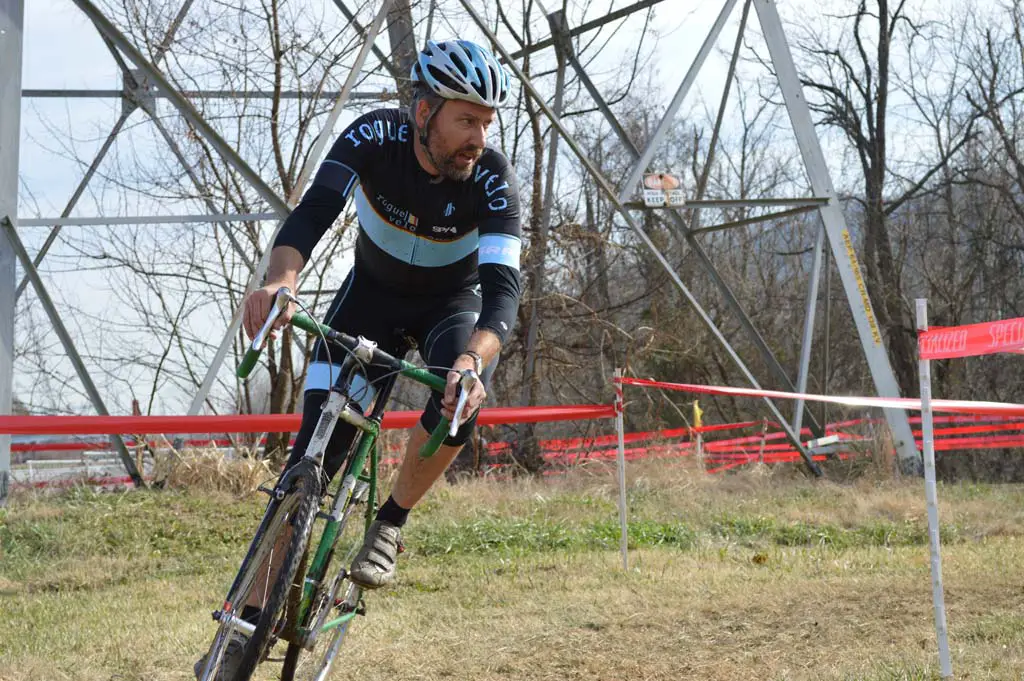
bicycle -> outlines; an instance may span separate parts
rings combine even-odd
[[[446,381],[419,367],[381,351],[371,339],[350,337],[299,313],[290,319],[293,326],[319,335],[323,342],[345,353],[345,358],[333,384],[303,459],[282,474],[272,490],[260,486],[271,498],[222,608],[212,614],[219,627],[205,659],[199,681],[215,679],[223,661],[225,649],[238,630],[250,636],[242,654],[241,665],[232,681],[247,681],[278,641],[288,642],[281,673],[281,681],[325,681],[354,617],[367,613],[361,587],[347,579],[347,569],[376,513],[378,452],[376,443],[388,398],[400,375],[443,393]],[[358,429],[348,448],[347,460],[335,478],[333,493],[323,485],[322,466],[324,451],[339,418]],[[270,588],[263,591],[261,615],[254,625],[238,616],[254,589],[261,566],[279,547],[287,542],[283,560]],[[254,368],[269,332],[290,301],[302,305],[285,287],[278,291],[270,315],[252,342],[236,373],[245,379]],[[348,393],[354,377],[361,373],[368,386],[367,366],[388,367],[369,416],[356,409]],[[462,372],[459,397],[452,421],[443,418],[419,454],[432,457],[447,435],[457,429],[470,387],[479,377],[472,370]],[[337,560],[336,551],[342,535],[360,506],[364,506],[364,526],[344,560]],[[323,529],[315,548],[310,545],[316,519],[324,520]],[[291,526],[291,539],[283,539]]]

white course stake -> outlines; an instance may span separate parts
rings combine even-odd
[[[953,679],[950,656],[942,580],[940,546],[940,535],[937,497],[933,417],[931,406],[931,391],[930,360],[919,359],[919,367],[925,483],[928,522],[929,530],[931,575],[935,625],[939,652],[940,674],[942,679]],[[927,331],[927,301],[923,299],[916,299],[917,327],[918,331]]]
[[[615,386],[616,390],[615,405],[617,435],[618,439],[617,458],[617,470],[619,493],[619,513],[621,530],[620,547],[622,558],[623,570],[628,570],[628,538],[626,500],[624,443],[624,405],[622,384],[616,380]],[[615,369],[615,379],[621,378],[623,374],[622,369]]]

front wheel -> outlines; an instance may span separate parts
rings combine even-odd
[[[225,677],[235,665],[235,660],[229,660],[235,653],[228,650],[240,640],[250,640],[255,626],[241,619],[240,615],[246,603],[259,601],[265,608],[268,604],[259,595],[261,583],[267,582],[269,566],[281,563],[280,553],[284,551],[288,533],[302,514],[307,491],[315,488],[310,486],[310,478],[303,474],[291,474],[277,486],[275,497],[270,502],[233,585],[221,610],[213,614],[220,625],[209,650],[196,666],[196,675],[199,681],[209,681]],[[248,679],[252,669],[241,678]]]
[[[328,577],[321,586],[305,625],[310,632],[305,644],[289,643],[282,670],[281,681],[326,681],[353,618],[363,612],[362,589],[346,579],[347,571],[361,544],[365,528],[359,511],[365,511],[368,487],[365,482],[359,481],[340,518],[337,539],[324,575]]]
[[[291,531],[291,536],[272,587],[264,594],[259,618],[241,656],[237,671],[232,681],[248,681],[256,666],[264,660],[276,637],[286,601],[305,553],[312,527],[320,502],[320,476],[316,466],[311,461],[301,461],[287,473],[280,509],[290,509],[287,521]],[[271,541],[269,537],[264,541]]]

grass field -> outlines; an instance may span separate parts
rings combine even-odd
[[[938,678],[922,485],[920,481],[837,484],[762,473],[708,477],[679,468],[633,465],[629,482],[630,570],[621,571],[615,489],[610,471],[593,469],[543,481],[473,482],[435,489],[410,522],[397,587],[368,596],[369,616],[357,620],[345,650],[347,668],[332,678],[374,681],[465,679],[521,681],[538,679],[911,680]],[[207,645],[214,629],[209,613],[223,597],[261,511],[260,497],[196,491],[97,493],[78,488],[55,498],[21,494],[0,515],[0,680],[190,680],[192,663]],[[946,596],[955,676],[966,679],[1024,679],[1024,487],[960,485],[940,487]]]

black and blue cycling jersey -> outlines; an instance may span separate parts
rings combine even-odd
[[[404,109],[380,109],[357,119],[338,137],[303,198],[286,221],[273,245],[294,246],[308,262],[313,249],[341,212],[350,196],[354,200],[360,228],[355,247],[355,273],[397,293],[436,298],[479,283],[482,296],[482,307],[477,327],[493,330],[504,342],[514,320],[519,300],[521,239],[519,191],[511,166],[501,153],[487,146],[466,181],[434,178],[421,167],[414,153],[414,130]]]
[[[308,261],[315,247],[353,197],[359,224],[353,267],[327,312],[323,322],[337,329],[373,340],[392,355],[401,356],[414,344],[431,370],[444,377],[477,328],[490,330],[505,342],[516,317],[519,302],[521,238],[519,192],[511,166],[500,152],[486,147],[465,182],[432,176],[422,168],[414,152],[414,131],[405,111],[385,108],[366,114],[350,124],[335,142],[306,193],[280,230],[273,246],[292,246]],[[319,417],[322,391],[329,390],[330,377],[338,377],[341,357],[331,357],[322,343],[316,342],[306,379],[303,419],[288,465],[300,459]],[[353,432],[350,425],[338,422],[325,454],[325,471],[334,475]],[[431,432],[441,419],[440,396],[432,392],[420,421]],[[349,394],[365,408],[373,398],[374,387],[362,382]],[[445,441],[452,446],[464,443],[474,427],[475,416]],[[497,360],[484,369],[482,378],[488,383]],[[374,383],[382,374],[371,367],[368,378]]]

